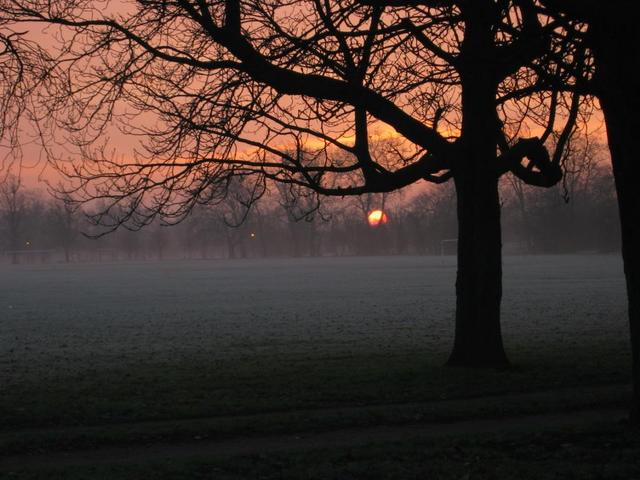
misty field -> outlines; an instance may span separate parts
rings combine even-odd
[[[296,355],[335,355],[366,351],[424,350],[444,358],[452,343],[455,269],[454,257],[375,257],[365,258],[293,259],[115,264],[6,266],[0,268],[0,308],[4,317],[0,325],[2,376],[17,381],[21,375],[42,369],[84,369],[107,363],[146,359],[169,361],[186,356],[200,356],[210,359],[285,353]],[[592,342],[626,342],[625,296],[621,262],[617,256],[535,256],[505,258],[503,314],[504,335],[507,349],[544,349]]]
[[[453,329],[455,258],[451,257],[401,257],[183,261],[149,263],[24,265],[0,267],[0,378],[0,407],[10,413],[2,419],[12,425],[188,416],[332,405],[413,401],[487,393],[628,382],[628,336],[622,266],[618,256],[554,256],[506,257],[504,263],[503,327],[506,349],[516,368],[500,377],[484,372],[468,374],[441,367],[451,346]]]

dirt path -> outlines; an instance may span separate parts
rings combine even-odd
[[[432,423],[398,426],[382,426],[342,429],[320,433],[241,437],[222,441],[203,440],[199,441],[118,447],[106,447],[93,450],[21,455],[6,457],[0,461],[0,472],[38,468],[105,465],[114,464],[141,464],[162,461],[251,455],[289,451],[296,451],[329,448],[345,448],[374,443],[383,443],[420,438],[424,439],[451,436],[537,431],[558,429],[604,422],[612,423],[624,418],[626,411],[618,409],[602,409],[556,414],[548,414],[461,421],[446,423]]]

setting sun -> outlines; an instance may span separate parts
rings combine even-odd
[[[379,209],[377,209],[370,212],[368,216],[368,222],[371,227],[377,227],[382,224],[386,224],[388,221],[388,217],[386,213]]]

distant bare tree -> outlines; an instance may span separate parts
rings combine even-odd
[[[168,241],[166,228],[162,224],[156,223],[153,228],[150,238],[151,247],[155,252],[157,260],[163,260],[165,256],[165,253]]]
[[[248,254],[248,241],[255,239],[255,231],[252,236],[245,221],[250,216],[251,208],[266,192],[266,185],[263,181],[241,176],[237,176],[229,179],[228,183],[224,191],[225,195],[223,199],[216,204],[215,211],[224,228],[228,249],[229,258],[246,258]]]
[[[592,141],[587,135],[573,135],[567,142],[561,160],[564,172],[561,189],[564,202],[569,204],[571,209],[578,202],[585,200],[576,197],[591,195],[589,184],[600,174],[601,160],[601,145],[597,142]],[[506,175],[506,183],[511,191],[512,202],[517,210],[527,252],[533,253],[536,248],[532,232],[532,215],[529,209],[533,188],[513,175]]]
[[[317,255],[318,249],[317,247],[318,241],[316,229],[318,224],[315,220],[321,217],[319,211],[320,205],[317,193],[303,187],[278,183],[276,186],[279,196],[279,204],[284,212],[286,224],[288,229],[294,256],[298,257],[303,255],[304,246],[309,247],[309,254],[313,256]]]
[[[26,206],[26,198],[23,191],[20,178],[14,175],[8,175],[4,182],[0,182],[0,212],[6,233],[7,245],[11,253],[11,262],[15,264],[18,258],[17,252],[22,246],[20,240],[21,229],[24,221]]]
[[[318,252],[317,223],[313,220],[323,217],[320,211],[320,198],[317,192],[307,187],[293,183],[275,182],[279,198],[279,204],[285,214],[287,226],[293,250],[293,255],[297,257],[301,256],[303,251],[303,243],[308,246],[310,255],[315,256]],[[312,164],[318,164],[318,156],[321,156],[321,152],[310,152],[306,151],[300,137],[296,137],[296,148],[288,154],[296,158],[299,163]]]
[[[69,263],[71,259],[71,253],[78,231],[77,209],[75,203],[69,198],[63,198],[54,200],[52,207],[53,218],[55,222],[54,232],[56,237],[60,244],[64,252],[65,262]]]
[[[452,185],[447,185],[435,191],[422,192],[415,197],[411,204],[406,207],[406,219],[414,235],[415,241],[418,243],[416,247],[419,253],[442,254],[442,241],[455,238],[456,229],[455,212],[456,192]]]

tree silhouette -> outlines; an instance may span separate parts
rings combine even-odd
[[[17,93],[24,75],[24,66],[21,60],[19,52],[19,48],[15,43],[19,39],[18,34],[7,29],[6,21],[0,20],[0,140],[4,142],[6,140],[10,143],[15,143],[15,136],[9,135],[16,121],[16,115],[21,108],[20,103],[16,104],[15,99],[21,97]]]
[[[578,117],[579,95],[558,90],[549,94],[551,84],[565,82],[582,64],[583,54],[557,30],[571,30],[566,25],[541,18],[534,0],[328,1],[256,1],[148,0],[125,6],[121,12],[100,10],[98,2],[49,0],[1,0],[0,14],[17,22],[53,25],[72,35],[62,35],[54,70],[38,105],[43,131],[63,130],[81,148],[83,161],[63,170],[76,183],[71,193],[81,201],[105,200],[106,209],[98,218],[113,229],[123,222],[139,228],[161,215],[168,221],[180,221],[196,204],[209,202],[227,188],[233,177],[256,176],[256,186],[267,180],[307,188],[322,195],[341,196],[393,191],[419,181],[455,182],[459,231],[455,344],[448,363],[452,365],[491,366],[507,364],[499,326],[502,285],[499,177],[509,171],[530,185],[549,187],[562,179],[561,153]],[[128,160],[116,160],[99,140],[114,119],[128,132],[146,136],[145,151]],[[369,145],[376,130],[397,138],[403,146],[376,156]],[[315,148],[312,164],[288,152],[300,137],[308,149]],[[556,58],[574,59],[568,74]],[[554,136],[557,149],[550,155],[544,143]],[[124,208],[130,211],[105,222],[111,212]]]
[[[54,221],[52,231],[53,236],[60,244],[64,253],[64,259],[66,263],[70,263],[72,250],[77,234],[78,213],[76,210],[76,206],[72,199],[68,197],[55,200],[49,207],[51,215]]]
[[[637,160],[636,135],[639,127],[640,95],[636,68],[640,59],[640,36],[634,16],[627,14],[632,2],[617,0],[605,4],[592,0],[542,0],[543,4],[561,21],[582,23],[589,26],[582,34],[582,39],[593,54],[595,66],[595,75],[585,87],[585,93],[590,93],[599,99],[605,119],[619,206],[622,236],[622,248],[628,296],[632,352],[634,392],[631,417],[635,423],[640,423],[640,255],[637,248],[640,243],[640,193],[635,182],[640,174],[640,166]]]
[[[0,214],[6,235],[8,248],[11,252],[11,263],[15,264],[18,263],[18,250],[22,248],[21,239],[21,231],[25,218],[25,213],[27,200],[24,193],[21,182],[19,177],[9,174],[3,182],[0,182]]]
[[[12,18],[8,18],[0,13],[0,181],[10,181],[9,177],[19,173],[22,155],[21,142],[25,140],[20,136],[20,128],[27,113],[29,101],[36,88],[46,78],[47,74],[43,67],[49,57],[33,39],[28,38],[27,32],[17,27]]]

